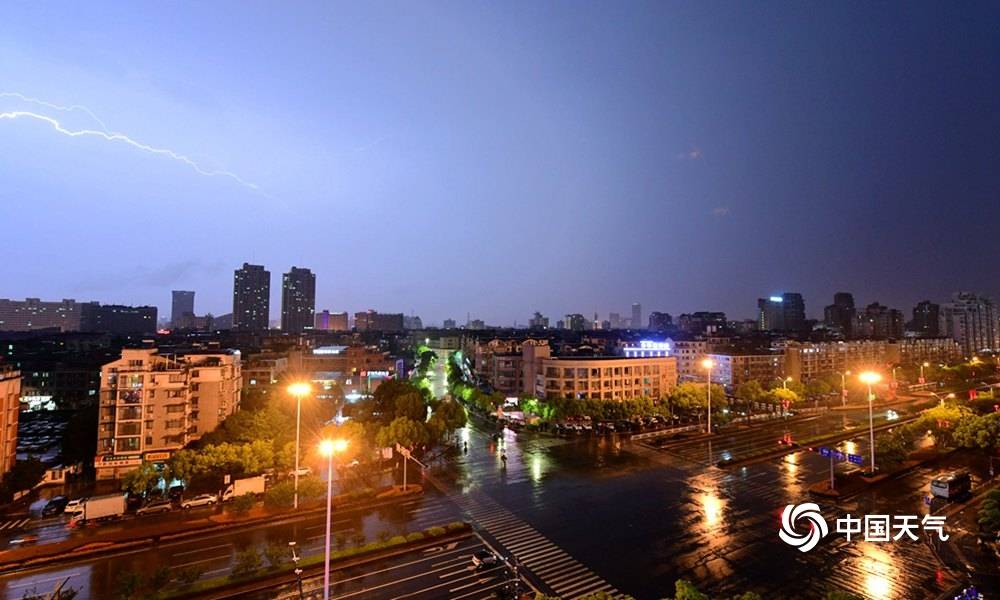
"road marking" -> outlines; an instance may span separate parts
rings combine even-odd
[[[481,528],[492,536],[503,550],[515,556],[528,573],[532,574],[561,596],[580,589],[608,586],[612,596],[618,595],[617,590],[584,565],[507,509],[485,494],[475,493],[451,496],[454,502]],[[544,574],[557,574],[556,580],[546,580]]]
[[[183,552],[174,553],[174,557],[190,554],[200,553],[216,549],[225,548],[231,547],[231,544],[220,544],[222,545],[211,546],[206,548],[202,548]]]
[[[230,554],[220,556],[212,557],[175,565],[172,566],[175,568],[180,568],[202,563],[207,562],[211,562],[220,560],[225,559],[227,560],[231,558]]]
[[[481,577],[486,574],[500,569],[500,567],[493,567],[495,568],[485,570],[477,573],[472,573],[472,574],[455,581],[442,583],[419,590],[402,595],[393,597],[393,600],[401,600],[401,599],[419,595],[426,592],[445,586],[454,584],[469,577]],[[368,588],[372,590],[376,588]]]
[[[6,584],[8,588],[12,588],[25,587],[30,585],[37,586],[37,585],[53,581],[58,581],[70,577],[70,578],[75,577],[81,574],[78,570],[70,573],[42,579],[35,579],[29,578],[24,582]]]
[[[464,574],[462,573],[467,573],[474,570],[474,569],[467,566],[459,570],[450,573],[446,573],[438,576],[440,580],[457,575]]]

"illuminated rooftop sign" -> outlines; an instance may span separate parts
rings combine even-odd
[[[772,302],[776,302],[779,303],[783,302],[783,298],[780,296],[772,296],[768,299]]]

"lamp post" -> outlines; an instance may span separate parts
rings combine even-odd
[[[294,510],[298,508],[298,488],[299,470],[300,448],[300,436],[301,406],[302,398],[311,393],[311,388],[308,383],[300,382],[292,384],[288,388],[288,392],[296,398],[296,434],[295,449],[294,484],[293,506]]]
[[[320,454],[328,459],[327,482],[327,501],[325,535],[324,572],[323,600],[329,600],[330,594],[330,566],[331,544],[332,498],[332,468],[334,455],[346,450],[348,443],[345,439],[325,439],[320,442],[319,448]]]
[[[873,425],[873,404],[874,396],[872,390],[872,385],[881,381],[881,375],[872,371],[864,371],[859,376],[859,380],[867,385],[868,393],[869,412],[870,440],[871,471],[874,475],[876,469],[875,454],[874,432]]]
[[[702,366],[707,370],[707,386],[706,390],[707,394],[707,433],[712,434],[712,424],[711,393],[711,387],[712,383],[711,378],[711,373],[714,366],[714,360],[707,358],[702,361]]]
[[[924,368],[930,366],[929,362],[924,362],[920,364],[920,368],[919,383],[924,385],[925,381]]]
[[[847,370],[839,373],[841,377],[842,381],[842,387],[841,391],[842,401],[842,406],[846,406],[847,393],[846,384],[846,376],[851,375],[851,370]]]
[[[789,376],[782,379],[782,381],[783,389],[788,390],[787,386],[788,382],[792,381],[792,377]]]

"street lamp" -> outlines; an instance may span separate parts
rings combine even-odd
[[[874,396],[872,390],[872,386],[881,380],[881,374],[871,371],[864,371],[859,376],[859,380],[863,383],[867,385],[868,391],[869,415],[870,437],[871,471],[873,475],[876,469],[875,456],[875,449],[873,423],[873,404]]]
[[[847,393],[846,384],[846,376],[851,375],[851,370],[847,370],[839,373],[841,377],[842,381],[842,388],[841,392],[842,400],[842,406],[846,406]]]
[[[308,383],[302,382],[290,384],[287,391],[296,398],[296,432],[295,457],[293,508],[298,509],[298,488],[299,470],[300,448],[300,434],[301,406],[302,398],[311,394],[311,387]]]
[[[923,362],[920,366],[920,376],[919,381],[920,385],[925,383],[924,368],[930,366],[930,362]]]
[[[792,377],[788,375],[788,377],[782,379],[783,389],[787,390],[787,384],[792,381]]]
[[[344,439],[325,439],[320,442],[319,447],[320,454],[328,459],[327,482],[327,503],[325,537],[324,572],[324,591],[323,596],[324,600],[329,600],[330,592],[330,581],[331,528],[332,512],[332,468],[334,455],[341,453],[347,448],[348,442]]]
[[[711,378],[711,374],[712,370],[715,365],[714,360],[707,358],[702,361],[702,366],[706,369],[707,373],[707,433],[711,435],[712,431],[711,416],[712,412],[711,407],[711,387],[712,383]]]

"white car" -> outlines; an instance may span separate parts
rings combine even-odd
[[[299,477],[304,477],[312,474],[312,469],[307,466],[300,466],[297,471],[294,469],[289,472],[289,476],[293,476],[294,477],[297,473]]]
[[[218,497],[213,494],[202,494],[182,501],[181,506],[183,509],[187,509],[196,507],[209,506],[216,504],[218,501]]]
[[[66,515],[73,516],[78,514],[82,514],[84,510],[84,505],[87,499],[88,498],[80,498],[78,499],[70,500],[66,506],[64,512]]]

